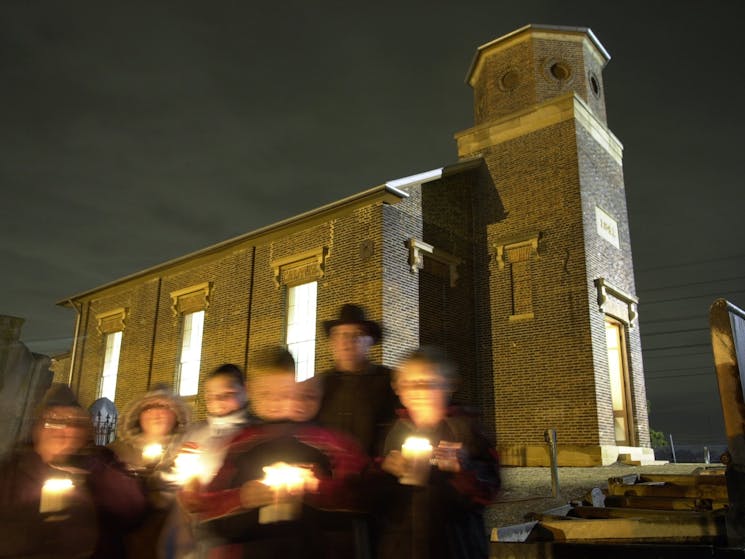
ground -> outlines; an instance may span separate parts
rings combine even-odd
[[[559,497],[553,498],[551,490],[551,469],[547,467],[505,467],[501,469],[503,490],[497,502],[488,508],[485,515],[485,523],[488,528],[507,526],[524,522],[526,515],[532,512],[542,512],[568,503],[574,500],[580,500],[596,486],[606,490],[608,479],[633,473],[648,474],[656,473],[673,474],[688,474],[705,464],[681,463],[651,466],[631,466],[619,464],[594,467],[558,467]]]

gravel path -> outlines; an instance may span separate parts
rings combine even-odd
[[[485,515],[485,521],[488,528],[506,526],[525,522],[525,515],[534,512],[541,512],[564,505],[574,500],[580,500],[596,486],[606,490],[608,479],[633,473],[641,473],[688,474],[705,465],[688,463],[689,464],[672,464],[649,466],[631,466],[619,464],[594,467],[559,467],[559,498],[551,497],[551,469],[546,467],[503,467],[501,471],[502,479],[502,492],[497,502],[488,508]]]

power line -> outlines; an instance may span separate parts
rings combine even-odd
[[[674,285],[657,287],[642,289],[639,290],[640,293],[644,293],[650,291],[654,291],[668,289],[675,289],[684,287],[688,287],[728,281],[732,281],[736,280],[745,279],[745,276],[734,276],[736,277],[725,278],[721,278],[713,280],[694,282],[683,284]]]
[[[680,367],[664,369],[659,369],[645,370],[645,376],[650,373],[669,372],[677,371],[694,370],[700,370],[702,366],[694,366],[690,367]]]
[[[731,291],[723,291],[712,293],[704,293],[697,295],[687,296],[668,299],[653,300],[651,301],[647,300],[639,303],[640,306],[645,305],[663,303],[682,301],[682,300],[697,299],[707,297],[720,297],[725,294],[734,294],[745,293],[745,290],[733,290]]]
[[[710,329],[708,328],[698,328],[694,329],[689,329],[675,330],[660,332],[645,332],[642,336],[643,338],[646,337],[661,335],[677,334],[681,333],[700,332],[706,331],[707,333]]]
[[[645,375],[645,380],[649,381],[653,381],[670,379],[679,378],[698,377],[702,377],[705,375],[701,374],[691,373],[693,374],[687,374],[675,375],[655,377],[646,377]],[[716,379],[715,378],[712,374],[712,378]]]
[[[649,359],[666,359],[670,360],[679,357],[691,358],[694,357],[705,357],[711,360],[712,356],[710,352],[699,352],[697,353],[689,353],[678,355],[645,355],[644,358],[645,361]],[[647,350],[643,350],[643,352]]]
[[[672,346],[667,346],[647,348],[643,348],[643,352],[650,351],[658,351],[674,349],[683,349],[699,347],[705,347],[709,348],[712,346],[708,343],[703,344],[688,344]]]
[[[644,320],[640,315],[640,324],[652,324],[659,323],[680,321],[695,320],[707,320],[709,316],[705,315],[692,315],[694,316],[678,317],[662,319],[648,320]]]
[[[721,261],[729,260],[741,258],[745,258],[745,254],[738,255],[732,255],[716,258],[683,263],[655,266],[645,268],[637,269],[636,272],[643,272],[655,270],[677,268]]]

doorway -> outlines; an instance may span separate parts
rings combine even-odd
[[[632,430],[631,404],[629,396],[629,385],[628,362],[625,341],[625,326],[620,322],[606,317],[606,333],[611,393],[616,444],[622,446],[633,446]]]

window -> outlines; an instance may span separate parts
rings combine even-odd
[[[294,357],[296,362],[296,380],[304,380],[314,375],[315,355],[316,327],[317,281],[289,287],[287,288],[287,322],[286,341],[288,349]]]
[[[122,330],[105,334],[105,352],[103,368],[98,391],[98,397],[103,397],[107,398],[113,402],[115,397],[119,361],[122,337]]]
[[[189,396],[198,393],[202,340],[205,311],[200,311],[183,314],[183,324],[181,354],[178,370],[178,391],[181,396]]]

